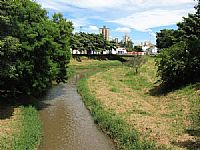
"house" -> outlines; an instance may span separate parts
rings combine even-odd
[[[146,52],[147,55],[156,55],[158,50],[156,46],[150,42],[146,41],[145,42],[140,44],[140,46],[141,46],[143,51]]]
[[[112,49],[112,54],[119,54],[120,55],[127,54],[127,50],[124,48],[118,47],[120,48],[116,48],[116,50]]]
[[[146,53],[149,55],[157,55],[158,53],[158,48],[156,46],[152,46],[150,47],[146,50]]]

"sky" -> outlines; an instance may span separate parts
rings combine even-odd
[[[187,17],[188,13],[194,13],[195,11],[194,7],[196,3],[194,0],[35,0],[41,4],[43,8],[47,9],[49,17],[55,12],[59,12],[63,14],[65,18],[73,22],[74,32],[78,32],[99,33],[99,28],[104,25],[110,29],[110,38],[117,38],[121,40],[125,34],[128,34],[134,43],[136,45],[142,42],[146,41],[150,41],[155,44],[156,36],[156,32],[158,32],[162,29],[177,29],[176,23],[182,21],[182,17]]]

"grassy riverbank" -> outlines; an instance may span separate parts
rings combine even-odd
[[[87,78],[81,80],[78,86],[79,91],[82,95],[84,101],[91,112],[95,120],[100,126],[104,130],[118,143],[120,148],[129,149],[155,149],[154,145],[146,141],[154,141],[158,149],[198,149],[199,145],[199,128],[200,88],[200,84],[191,85],[175,90],[167,91],[160,86],[159,83],[155,84],[157,80],[156,73],[156,69],[153,58],[148,58],[148,61],[139,69],[139,73],[135,75],[135,70],[125,66],[121,66],[104,70],[97,73]]]
[[[30,106],[7,106],[9,105],[4,106],[3,107],[1,103],[0,118],[0,149],[3,150],[31,150],[36,149],[41,139],[41,123],[38,114],[37,110],[34,107]]]
[[[71,68],[78,71],[79,70],[84,69],[88,69],[103,68],[108,68],[116,66],[119,66],[123,64],[119,61],[115,60],[110,61],[112,60],[103,60],[89,59],[86,57],[81,57],[79,60],[73,59],[70,61],[69,68]]]
[[[95,123],[97,123],[101,129],[113,139],[119,149],[154,149],[154,144],[153,142],[145,141],[146,140],[141,141],[139,138],[138,132],[134,129],[126,124],[122,118],[121,118],[113,112],[112,111],[108,111],[103,107],[102,103],[98,101],[94,95],[90,92],[87,82],[87,78],[96,73],[104,71],[108,71],[114,68],[118,68],[122,67],[122,63],[118,61],[103,61],[95,60],[83,59],[82,61],[77,63],[74,59],[72,64],[74,64],[78,70],[83,69],[90,69],[89,73],[88,71],[88,76],[84,78],[78,83],[78,87],[79,93],[81,93],[83,100],[87,107],[90,111],[94,119]]]

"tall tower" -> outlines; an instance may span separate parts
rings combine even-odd
[[[106,26],[102,26],[104,27],[99,29],[100,34],[102,34],[105,39],[108,40],[109,40],[109,28],[106,28]]]
[[[131,40],[127,33],[126,33],[123,39],[124,44],[127,44],[130,40],[131,42]]]

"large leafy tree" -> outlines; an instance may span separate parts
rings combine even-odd
[[[46,10],[42,9],[40,5],[30,0],[0,0],[0,64],[1,68],[0,73],[0,91],[17,92],[22,92],[22,93],[35,95],[41,93],[50,86],[53,80],[64,81],[66,73],[66,65],[69,61],[70,55],[69,43],[71,35],[72,29],[72,24],[64,19],[61,15],[55,14],[52,21],[48,18]]]
[[[195,82],[200,80],[200,26],[200,4],[199,0],[198,1],[198,3],[196,7],[196,13],[194,14],[189,14],[188,17],[184,17],[182,22],[178,23],[178,28],[177,32],[178,36],[176,43],[170,47],[166,49],[164,49],[158,57],[157,61],[158,69],[158,73],[161,77],[162,81],[169,84],[170,85],[181,85],[187,83]]]
[[[103,36],[100,34],[93,34],[81,32],[82,33],[76,33],[73,35],[72,42],[72,49],[74,50],[78,50],[82,53],[83,51],[87,51],[87,54],[91,54],[92,51],[94,51],[98,53],[100,53],[104,51],[105,50],[112,50],[110,49],[115,48],[115,46],[114,44],[110,42],[105,40]]]
[[[176,39],[175,36],[175,30],[171,29],[171,30],[168,29],[165,29],[161,30],[162,31],[156,33],[156,44],[157,48],[161,49],[168,48],[174,44]]]

